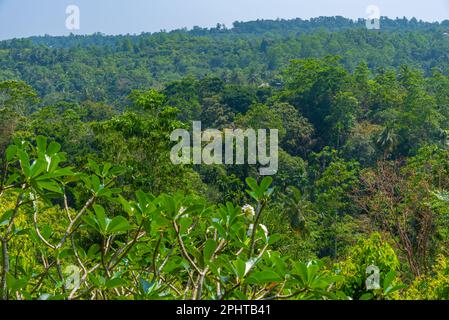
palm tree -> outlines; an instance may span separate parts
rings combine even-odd
[[[383,150],[384,152],[384,160],[390,155],[391,155],[398,144],[398,136],[393,128],[390,124],[387,124],[387,125],[380,135],[376,142]]]
[[[290,222],[290,226],[296,234],[302,238],[305,238],[309,233],[309,232],[305,215],[306,211],[309,210],[309,203],[304,197],[300,190],[292,186],[288,188],[289,193],[284,200],[284,208]]]

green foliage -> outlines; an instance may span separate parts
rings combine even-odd
[[[125,174],[122,178],[125,184],[133,185],[132,192],[140,188],[154,192],[171,191],[188,173],[188,169],[177,167],[171,164],[170,159],[171,143],[169,137],[173,130],[184,127],[183,123],[176,119],[177,109],[164,105],[165,97],[154,90],[146,92],[134,92],[130,97],[136,112],[130,110],[103,122],[92,123],[92,127],[96,135],[96,147],[103,151],[104,157],[99,159],[105,161],[110,161],[115,165],[125,167]]]
[[[394,298],[394,293],[402,287],[397,287],[397,281],[394,280],[400,268],[400,264],[394,250],[389,244],[382,240],[381,234],[373,233],[369,239],[360,240],[355,246],[350,249],[345,259],[335,265],[339,275],[341,275],[343,280],[339,285],[341,290],[355,299],[366,299],[373,297],[377,299]],[[368,290],[366,283],[368,272],[370,266],[374,266],[378,268],[380,277],[380,282],[383,285],[378,289]]]
[[[92,36],[44,37],[0,42],[0,241],[5,253],[1,255],[0,292],[5,299],[447,299],[448,196],[449,184],[448,145],[449,95],[447,23],[427,23],[415,20],[382,18],[382,32],[367,31],[362,21],[323,17],[306,21],[300,19],[235,23],[232,29],[222,27],[164,32],[134,36]],[[256,165],[173,165],[169,157],[172,145],[169,138],[174,129],[189,129],[193,121],[201,121],[203,128],[279,129],[279,171],[274,177],[261,179]],[[380,272],[379,287],[367,290],[368,267],[377,266]],[[403,291],[402,282],[412,284]]]
[[[442,34],[448,30],[444,23],[428,23],[414,20],[382,18],[382,33],[367,31],[363,20],[354,21],[340,17],[320,17],[308,20],[297,19],[276,21],[262,20],[244,23],[236,21],[234,28],[179,30],[134,36],[106,36],[98,33],[90,36],[53,37],[47,36],[28,39],[17,39],[0,42],[0,80],[11,79],[22,79],[44,96],[47,105],[65,96],[73,100],[91,100],[111,103],[124,98],[134,89],[145,89],[152,86],[156,87],[189,75],[197,78],[205,75],[216,76],[236,84],[247,83],[271,83],[288,64],[290,60],[300,58],[321,58],[327,55],[341,55],[346,68],[353,71],[364,60],[371,69],[398,67],[405,64],[415,65],[430,74],[432,67],[447,73],[448,66],[445,54],[448,50],[447,38]],[[229,95],[232,100],[236,97],[249,98],[244,95]],[[246,105],[236,107],[245,110]]]
[[[405,299],[414,300],[449,300],[449,268],[447,258],[443,256],[439,256],[436,262],[430,275],[426,275],[416,278],[410,286],[405,292],[404,297]]]
[[[133,200],[127,200],[119,194],[120,190],[111,187],[118,171],[109,164],[101,166],[91,160],[89,164],[94,173],[90,176],[82,174],[81,179],[92,196],[75,215],[67,202],[65,188],[77,174],[68,169],[59,167],[62,157],[59,144],[53,143],[47,145],[46,139],[37,137],[37,147],[23,143],[9,147],[7,161],[12,165],[17,161],[21,167],[8,172],[8,183],[17,183],[22,188],[16,188],[12,185],[2,186],[2,196],[5,189],[18,199],[12,209],[3,215],[0,226],[2,247],[2,298],[7,299],[14,297],[22,299],[81,299],[89,297],[99,299],[155,299],[178,298],[207,299],[284,299],[288,298],[319,299],[332,296],[331,285],[337,279],[325,275],[317,263],[303,264],[293,261],[268,248],[276,241],[277,236],[270,234],[266,227],[258,222],[273,191],[270,187],[272,179],[266,176],[259,185],[252,177],[247,179],[249,195],[258,203],[255,215],[246,215],[241,209],[228,202],[224,205],[210,206],[202,198],[185,196],[179,193],[174,195],[162,194],[157,197],[141,191],[136,192]],[[38,220],[40,213],[41,201],[56,196],[63,196],[66,207],[59,209],[61,217],[65,216],[68,224],[60,240],[54,241],[58,237],[46,228],[40,228]],[[13,238],[29,236],[35,244],[26,253],[32,256],[41,253],[45,259],[40,263],[36,260],[26,270],[21,259],[10,260],[8,247]],[[120,203],[123,211],[122,215],[110,216],[102,205],[95,204],[101,197]],[[21,215],[25,221],[33,214],[33,224],[29,229],[17,230],[15,220]],[[74,286],[68,285],[71,271],[77,273]],[[33,203],[32,207],[26,205],[28,196]],[[101,239],[95,241],[95,233],[101,234]],[[33,155],[38,156],[30,165]],[[48,202],[48,209],[54,205]]]

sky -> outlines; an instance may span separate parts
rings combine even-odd
[[[414,17],[427,21],[441,21],[449,18],[449,0],[295,0],[0,0],[0,40],[48,34],[53,35],[66,35],[71,32],[75,34],[91,34],[97,32],[108,34],[139,34],[143,32],[156,32],[162,30],[170,30],[186,27],[190,29],[194,26],[211,27],[218,23],[222,23],[231,28],[233,21],[247,21],[259,19],[275,19],[279,18],[288,19],[300,17],[304,19],[320,16],[332,16],[339,15],[354,19],[368,17],[366,10],[368,6],[373,5],[378,7],[382,16],[387,16],[391,18],[402,17]],[[79,9],[79,30],[68,29],[66,21],[69,16],[65,10],[70,5],[76,5]]]

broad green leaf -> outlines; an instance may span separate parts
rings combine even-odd
[[[249,279],[248,277],[248,282],[253,283],[251,282],[261,283],[274,282],[281,281],[282,279],[277,273],[272,270],[268,269],[265,270],[256,272],[253,272]]]
[[[98,224],[97,219],[92,216],[85,216],[82,218],[85,223],[92,228],[97,231],[101,233],[103,231],[99,229],[99,225]]]
[[[384,279],[383,286],[384,291],[386,292],[391,285],[394,280],[396,276],[396,272],[392,270],[393,271],[388,272]]]
[[[11,273],[7,273],[6,276],[6,280],[9,290],[14,293],[22,289],[28,284],[28,280],[25,278],[20,279],[16,279]]]
[[[122,205],[124,211],[130,216],[134,216],[135,212],[134,206],[120,195],[119,196],[119,201]]]
[[[107,232],[108,226],[111,220],[105,215],[105,211],[103,207],[101,205],[95,204],[94,203],[93,208],[95,212],[96,219],[96,223],[98,224],[99,231],[104,234],[108,233]]]
[[[61,150],[61,145],[55,142],[51,142],[49,146],[48,145],[47,154],[49,154],[51,156],[55,155],[57,153]]]
[[[36,181],[36,183],[39,188],[43,189],[57,193],[61,194],[63,193],[61,188],[55,181],[49,180],[38,180],[40,181]]]
[[[107,280],[105,286],[109,289],[126,286],[127,284],[126,280],[125,280],[121,278],[115,278]]]
[[[270,176],[266,176],[262,181],[260,185],[260,191],[263,193],[267,191],[271,184],[273,180],[274,179]]]
[[[268,241],[269,245],[272,245],[281,239],[283,237],[279,234],[273,234],[269,236]]]
[[[28,154],[22,150],[18,150],[17,153],[19,158],[22,171],[26,178],[28,178],[31,176],[30,161]]]
[[[93,259],[97,258],[98,254],[100,251],[100,246],[97,244],[93,244],[88,250],[87,254],[88,258]]]
[[[47,140],[46,138],[42,136],[38,136],[36,139],[37,148],[40,155],[41,155],[45,154],[47,146]]]
[[[232,262],[233,267],[234,271],[239,279],[241,279],[244,277],[245,273],[245,269],[246,265],[245,261],[241,260],[242,259],[237,259]]]
[[[109,223],[106,230],[108,234],[117,234],[125,232],[130,230],[133,228],[130,224],[125,218],[121,216],[116,216],[118,217],[113,218]]]
[[[211,260],[212,257],[214,253],[217,248],[217,242],[214,240],[210,239],[206,241],[204,248],[204,257],[205,263],[206,263]]]
[[[256,194],[258,193],[259,189],[257,182],[254,178],[246,178],[246,180],[245,180],[248,186],[250,187],[251,191],[257,192],[256,193]]]
[[[363,300],[372,300],[374,297],[372,293],[366,293],[364,294],[358,299]]]
[[[47,163],[44,161],[40,159],[34,161],[30,168],[31,172],[31,178],[35,178],[40,175],[40,174],[46,170]]]
[[[92,178],[91,179],[93,192],[98,193],[100,190],[100,178],[99,180],[98,176],[94,175],[90,177]]]
[[[88,167],[97,175],[101,175],[100,169],[98,164],[94,161],[90,159],[88,159]]]
[[[111,170],[112,165],[109,163],[105,163],[102,171],[102,176],[105,177],[108,175],[110,168]]]
[[[13,145],[12,145],[8,147],[6,151],[6,159],[9,163],[12,160],[17,153],[17,146]]]

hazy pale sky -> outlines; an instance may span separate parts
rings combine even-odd
[[[223,23],[230,27],[234,21],[245,21],[259,19],[294,18],[298,17],[303,18],[340,15],[350,18],[367,18],[366,8],[370,5],[375,5],[379,7],[381,15],[393,18],[398,17],[414,17],[428,21],[438,21],[449,19],[449,0],[295,0],[0,0],[0,39],[48,34],[53,35],[66,35],[72,32],[76,34],[90,34],[96,32],[102,32],[108,34],[119,34],[149,32],[155,32],[164,29],[169,30],[185,27],[190,28],[196,25],[203,27],[209,27],[214,26],[218,23]],[[68,5],[77,5],[80,9],[80,30],[76,31],[66,29],[66,9]]]

